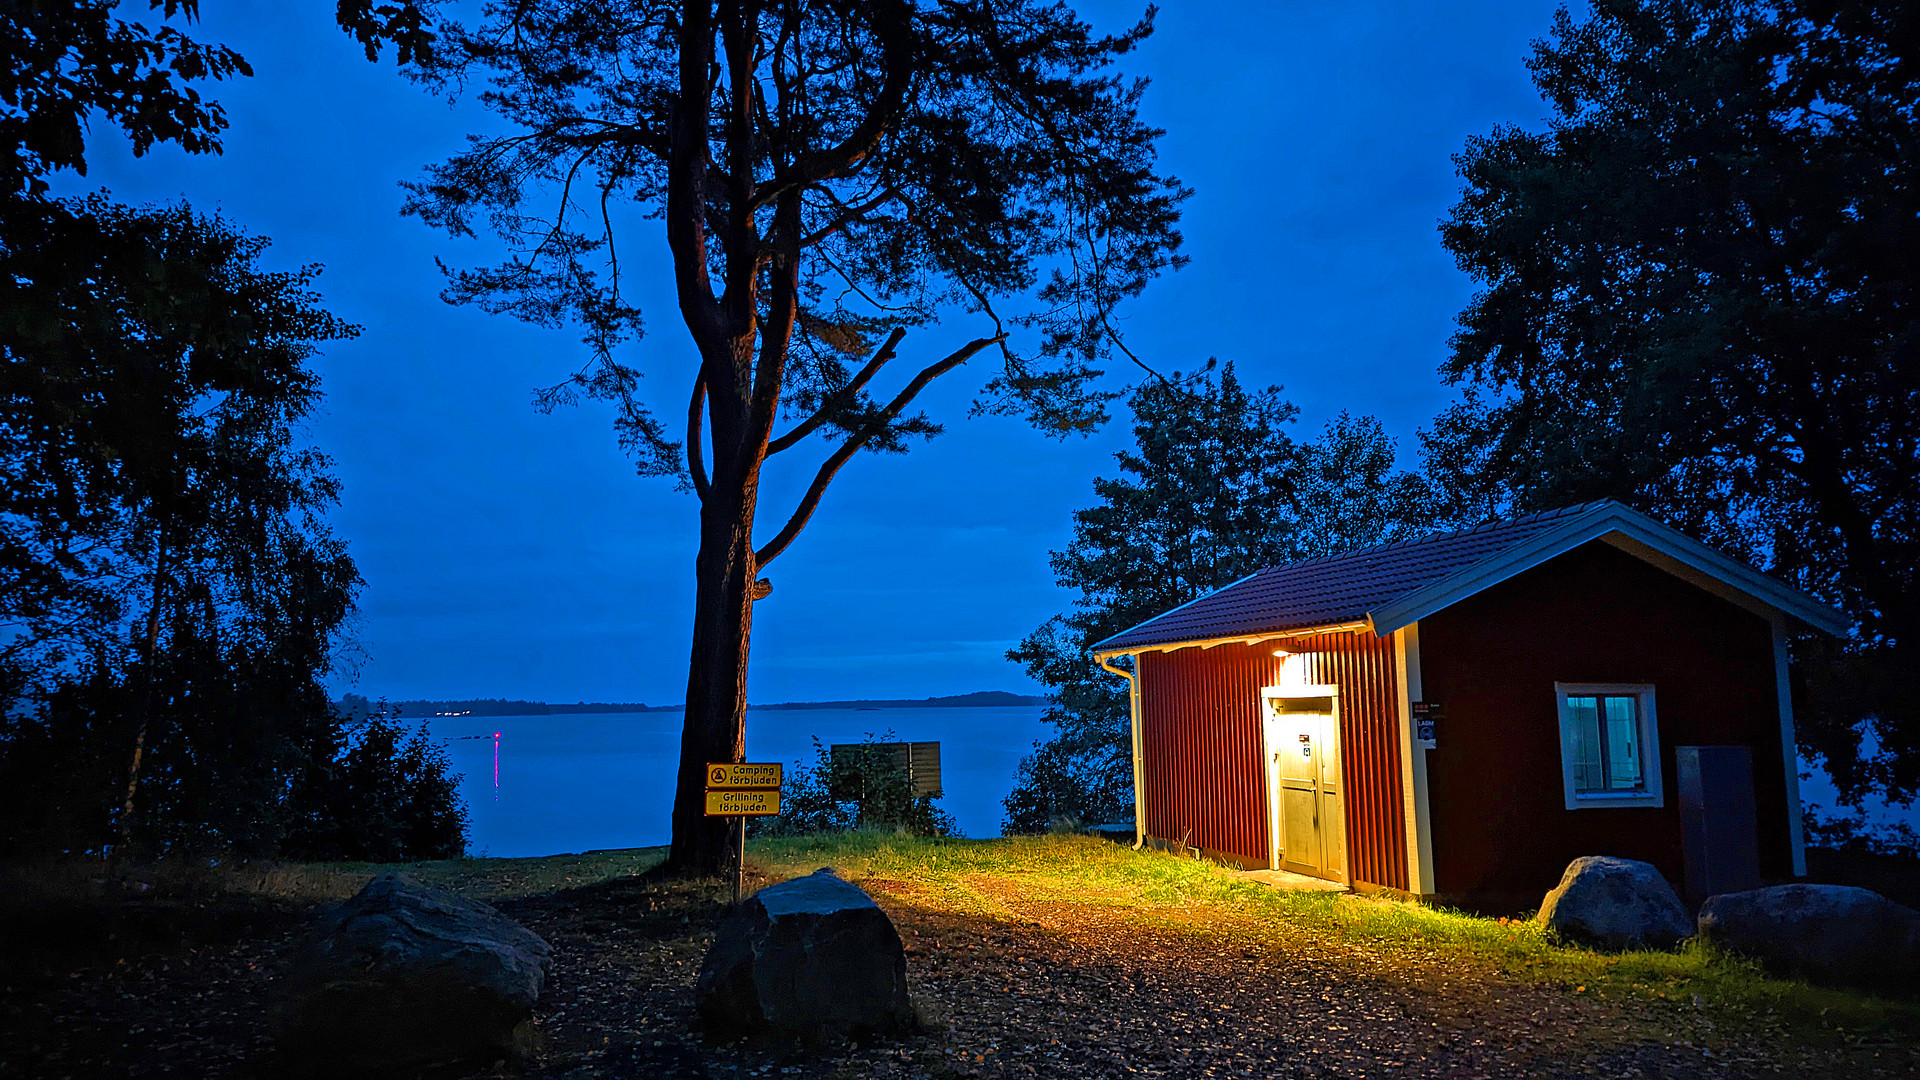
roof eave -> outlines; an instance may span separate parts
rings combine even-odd
[[[1266,567],[1251,572],[1223,586],[1205,593],[1105,638],[1088,647],[1097,658],[1099,652],[1106,643],[1126,636],[1202,601],[1236,586],[1264,572]],[[1109,651],[1105,655],[1124,655],[1128,650],[1120,649]]]
[[[1207,649],[1230,644],[1258,644],[1263,642],[1335,633],[1370,631],[1374,629],[1372,622],[1364,619],[1308,627],[1201,638],[1195,638],[1162,642],[1137,643],[1102,649],[1099,643],[1089,649],[1091,657],[1098,661],[1122,655],[1136,655],[1148,652],[1173,651],[1196,647]]]

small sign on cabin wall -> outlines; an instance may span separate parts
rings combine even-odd
[[[1443,718],[1443,708],[1438,702],[1411,702],[1415,742],[1425,749],[1434,749],[1437,745],[1437,727]]]

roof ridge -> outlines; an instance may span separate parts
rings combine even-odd
[[[1513,526],[1532,521],[1587,513],[1606,504],[1618,504],[1616,499],[1600,499],[1503,519],[1492,520],[1461,528],[1379,543],[1320,556],[1262,567],[1251,576],[1260,576],[1272,571],[1298,568],[1363,556],[1390,549],[1428,544],[1480,532]]]

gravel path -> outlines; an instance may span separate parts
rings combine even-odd
[[[911,1080],[969,1077],[1683,1077],[1693,1080],[1728,1077],[1920,1077],[1920,1052],[1913,1045],[1799,1049],[1761,1024],[1724,1037],[1689,1004],[1625,1006],[1546,987],[1494,984],[1453,976],[1441,954],[1399,955],[1387,966],[1357,948],[1301,937],[1285,941],[1250,920],[1152,926],[1124,908],[1029,898],[1017,881],[976,878],[968,883],[1001,907],[995,918],[952,914],[907,882],[865,881],[896,921],[907,944],[913,992],[938,1025],[935,1033],[898,1042],[774,1052],[742,1046],[711,1048],[688,1034],[690,986],[709,935],[675,935],[629,950],[609,948],[604,932],[576,938],[579,912],[525,909],[523,916],[558,946],[564,962],[553,983],[555,1010],[543,1019],[554,1061],[542,1077],[872,1077]],[[629,920],[630,932],[645,939],[647,929]]]
[[[1692,1004],[1621,1004],[1549,987],[1490,982],[1453,973],[1440,953],[1398,952],[1388,961],[1357,946],[1306,935],[1290,936],[1218,909],[1126,909],[1035,895],[1017,880],[981,877],[966,882],[986,912],[959,915],[909,882],[867,881],[907,941],[913,993],[935,1023],[932,1032],[904,1040],[785,1049],[709,1044],[692,1030],[691,987],[720,911],[703,889],[624,878],[500,906],[556,946],[555,970],[535,1019],[542,1047],[525,1073],[499,1065],[476,1075],[552,1080],[790,1077],[907,1080],[1019,1077],[1686,1077],[1920,1077],[1920,1046],[1847,1043],[1806,1050],[1760,1021],[1719,1033]],[[268,1075],[267,1009],[292,935],[278,933],[0,987],[0,1077],[251,1077]]]

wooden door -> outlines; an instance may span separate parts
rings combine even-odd
[[[1271,823],[1277,868],[1334,880],[1345,880],[1345,843],[1338,733],[1331,698],[1269,698],[1267,741]]]

